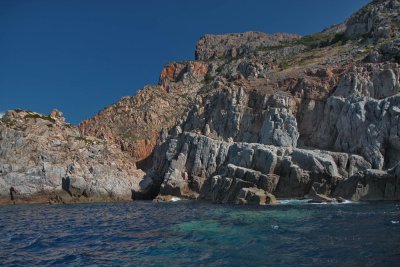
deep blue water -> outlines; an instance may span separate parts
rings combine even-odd
[[[100,265],[159,266],[335,266],[400,266],[400,202],[385,202],[335,205],[287,204],[258,207],[210,204],[187,201],[171,203],[138,202],[61,205],[30,205],[0,206],[0,266],[64,265]]]

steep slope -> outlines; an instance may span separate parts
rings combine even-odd
[[[181,116],[185,113],[195,97],[194,93],[201,87],[204,80],[204,77],[208,70],[207,66],[199,62],[186,62],[184,63],[173,63],[169,64],[162,70],[159,85],[146,87],[138,92],[135,96],[129,97],[125,97],[116,103],[106,108],[94,117],[84,121],[80,124],[80,128],[83,134],[91,135],[119,145],[123,151],[127,152],[133,157],[135,161],[139,161],[139,167],[146,167],[148,164],[148,159],[157,143],[160,132],[163,128],[167,129],[173,126]]]

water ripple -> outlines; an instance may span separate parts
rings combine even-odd
[[[313,266],[396,265],[400,259],[398,248],[400,241],[400,233],[398,229],[400,214],[398,203],[370,203],[362,205],[349,204],[343,205],[307,205],[299,201],[288,201],[279,205],[262,207],[219,205],[183,201],[172,203],[132,202],[65,205],[56,206],[46,205],[6,206],[0,207],[0,261],[2,266],[46,266],[83,265],[194,266],[242,266],[246,265]]]

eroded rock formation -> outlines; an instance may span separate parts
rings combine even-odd
[[[16,197],[18,201],[41,199],[45,201],[65,202],[77,200],[81,201],[131,199],[132,190],[138,190],[139,183],[144,173],[137,169],[131,157],[125,154],[117,147],[95,138],[81,135],[78,128],[65,123],[61,112],[55,110],[48,116],[28,111],[17,110],[7,112],[0,121],[0,196],[7,197],[12,186],[17,192]]]
[[[400,134],[399,113],[400,102],[398,37],[398,1],[375,1],[352,16],[347,22],[312,36],[302,37],[286,35],[272,36],[256,33],[235,34],[203,37],[196,46],[196,58],[208,63],[208,82],[200,89],[192,107],[178,124],[173,127],[155,151],[153,166],[142,183],[141,194],[147,193],[205,199],[218,202],[247,203],[246,197],[249,191],[252,200],[255,194],[262,204],[270,193],[278,197],[300,197],[309,196],[315,199],[328,201],[330,196],[343,197],[355,200],[366,199],[399,199],[398,178],[394,171],[400,160],[399,139]],[[374,16],[365,21],[365,13]]]
[[[399,173],[400,151],[400,0],[376,0],[355,13],[345,22],[309,36],[285,34],[267,34],[256,32],[221,35],[205,35],[197,43],[194,61],[168,63],[161,72],[158,85],[145,87],[132,97],[125,97],[79,125],[79,129],[69,128],[62,122],[56,123],[54,129],[59,129],[53,139],[67,140],[63,146],[66,150],[70,145],[73,152],[61,160],[50,161],[46,168],[59,168],[64,175],[55,176],[50,188],[59,188],[60,180],[71,171],[80,171],[77,175],[88,183],[97,177],[90,170],[90,165],[111,167],[103,169],[113,183],[126,184],[125,193],[132,189],[134,199],[171,199],[175,196],[226,203],[270,204],[275,202],[275,198],[310,197],[317,201],[333,201],[331,197],[359,200],[400,199]],[[54,128],[41,126],[43,118],[38,120],[25,130],[8,123],[8,119],[27,121],[14,111],[4,117],[1,124],[3,140],[0,160],[4,169],[14,161],[12,156],[26,148],[9,147],[13,141],[27,142],[27,136],[53,136]],[[30,179],[49,186],[49,181],[43,173],[38,174],[43,161],[32,163],[26,159],[28,168],[7,176],[7,187],[12,181],[18,190],[17,173],[33,173]],[[82,136],[101,142],[101,146],[74,141],[66,136]],[[75,157],[79,157],[79,167],[57,166],[58,162],[70,162]],[[135,168],[135,164],[143,170],[145,174]],[[115,169],[112,161],[117,161]]]

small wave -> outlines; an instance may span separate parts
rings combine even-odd
[[[351,204],[352,204],[356,203],[348,200],[344,200],[340,202],[339,202],[335,200],[331,202],[311,202],[307,204],[320,205],[328,205],[326,204],[334,205]]]
[[[286,205],[299,205],[308,204],[308,201],[311,199],[284,199],[280,200],[277,200],[277,204]]]
[[[400,221],[391,221],[392,224],[399,224],[400,222]]]
[[[348,200],[344,200],[341,202],[335,202],[332,204],[354,204],[355,202]]]
[[[335,201],[329,202],[315,202],[311,199],[307,198],[308,199],[287,199],[277,200],[277,204],[286,205],[304,205],[308,204],[319,205],[334,204],[332,205],[347,204],[352,204],[356,203],[348,200],[344,200],[340,202],[333,200]]]
[[[177,197],[172,197],[171,200],[171,202],[176,202],[181,200],[181,198]]]
[[[306,204],[317,205],[324,205],[331,204],[333,203],[323,202],[310,202]]]

